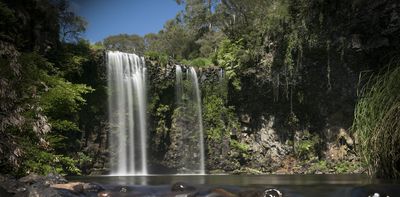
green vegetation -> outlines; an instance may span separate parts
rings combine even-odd
[[[299,1],[281,0],[177,0],[185,9],[174,18],[166,22],[162,30],[144,36],[123,34],[111,35],[99,43],[91,44],[81,38],[87,24],[83,19],[70,11],[67,0],[17,0],[0,1],[0,173],[10,173],[19,176],[32,172],[43,174],[54,172],[64,174],[89,174],[92,170],[105,168],[107,149],[107,86],[103,50],[117,50],[136,53],[146,58],[150,82],[148,115],[152,157],[148,160],[161,163],[169,149],[177,124],[191,126],[194,119],[179,116],[181,112],[194,113],[193,107],[182,108],[175,103],[173,65],[178,64],[198,67],[202,97],[203,117],[208,167],[230,171],[271,171],[283,165],[281,155],[272,155],[276,152],[292,156],[313,173],[319,172],[346,173],[359,169],[358,160],[344,161],[330,161],[322,156],[328,147],[325,141],[334,131],[351,127],[358,142],[347,146],[352,151],[359,150],[363,163],[370,173],[381,177],[400,178],[399,166],[400,118],[399,89],[400,73],[399,64],[393,64],[384,72],[378,73],[394,60],[399,60],[399,42],[400,24],[395,0],[383,0],[378,3],[373,0],[303,0]],[[362,80],[359,94],[357,99],[357,76],[367,70],[373,77],[365,85]],[[291,141],[293,149],[287,152],[284,147],[267,147],[272,144],[260,144],[265,139],[276,138],[278,145],[287,146]],[[277,135],[261,136],[261,129],[267,129],[265,117],[273,117],[271,128]],[[219,68],[223,68],[224,78],[220,78]],[[188,100],[189,95],[185,95],[183,100]],[[187,90],[190,84],[183,84]],[[295,136],[302,131],[301,136]]]
[[[250,52],[248,50],[244,50],[243,46],[241,44],[242,40],[239,40],[235,42],[233,42],[227,39],[226,39],[221,42],[216,57],[216,61],[220,67],[224,68],[226,72],[226,75],[231,82],[233,86],[236,90],[240,90],[241,89],[240,80],[238,74],[243,66],[243,59],[246,59],[246,55]]]
[[[202,67],[209,67],[213,65],[212,61],[210,59],[202,57],[197,58],[192,60],[182,60],[181,63],[185,65],[188,65],[201,68]]]
[[[1,86],[0,97],[1,106],[0,127],[0,173],[8,173],[19,176],[31,173],[47,174],[51,172],[63,174],[78,174],[82,172],[79,166],[92,159],[80,152],[82,147],[82,124],[86,123],[80,113],[91,94],[95,94],[102,89],[95,90],[84,80],[95,81],[99,78],[83,78],[88,76],[87,68],[96,62],[92,57],[98,57],[87,42],[81,39],[81,33],[85,30],[86,22],[80,17],[69,11],[68,1],[58,1],[54,4],[44,1],[16,1],[12,3],[0,3],[0,16],[8,18],[0,23],[0,55],[0,82]],[[27,18],[31,19],[27,22],[22,24],[18,22]],[[99,106],[91,105],[92,110]]]
[[[379,177],[383,177],[400,178],[400,170],[399,166],[400,156],[399,152],[400,138],[400,67],[388,68],[383,74],[374,77],[368,81],[367,85],[362,88],[360,92],[360,98],[355,109],[355,117],[353,126],[353,130],[359,138],[361,156],[364,163],[368,169],[370,174],[373,174]]]
[[[307,169],[306,173],[333,174],[350,174],[357,173],[360,168],[360,167],[359,163],[355,162],[347,161],[337,161],[335,162],[323,160],[318,160],[320,161],[308,161],[305,163],[303,163],[303,165],[308,166]]]
[[[304,131],[304,132],[299,140],[294,142],[294,151],[297,157],[302,160],[308,160],[312,158],[317,156],[317,149],[320,142],[320,139],[318,135],[313,135],[308,132],[310,131]]]

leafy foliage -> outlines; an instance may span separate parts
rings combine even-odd
[[[70,10],[70,6],[68,1],[66,0],[59,0],[61,1],[57,1],[57,5],[59,12],[59,16],[60,33],[60,37],[63,42],[78,42],[80,39],[88,24],[82,17],[76,15]]]
[[[49,77],[47,84],[49,90],[41,95],[41,104],[45,112],[55,118],[60,117],[64,117],[77,112],[82,104],[85,104],[85,100],[82,95],[94,90],[82,84],[72,84],[71,82],[65,81],[65,79],[54,77]]]
[[[1,48],[0,53],[0,76],[1,89],[0,93],[1,107],[1,113],[8,114],[5,116],[1,115],[0,139],[1,167],[1,173],[11,173],[19,176],[33,172],[43,174],[51,172],[66,174],[80,174],[74,151],[80,148],[79,143],[81,136],[78,122],[79,118],[78,113],[86,101],[83,95],[94,91],[89,86],[70,82],[74,76],[79,76],[83,64],[87,63],[90,51],[84,42],[80,42],[80,33],[84,30],[85,22],[79,17],[70,12],[66,1],[59,1],[51,3],[47,1],[7,1],[0,3],[0,15],[9,18],[1,22],[0,39]],[[27,21],[20,24],[15,24],[19,21]]]
[[[241,88],[240,79],[238,75],[242,68],[244,63],[243,64],[243,59],[248,55],[248,51],[244,49],[244,48],[241,44],[241,40],[234,42],[231,41],[227,39],[222,41],[216,56],[216,61],[218,65],[225,69],[226,75],[231,82],[233,86],[236,90],[240,90]]]
[[[164,67],[169,63],[170,59],[168,55],[167,54],[155,51],[146,51],[145,56],[145,58],[149,60],[156,61],[159,65],[160,66]]]
[[[203,83],[203,114],[208,144],[220,152],[208,154],[227,155],[243,161],[250,147],[235,138],[241,132],[237,114],[250,114],[253,120],[247,123],[254,131],[260,128],[258,117],[273,115],[277,118],[276,126],[281,132],[279,137],[286,138],[299,130],[309,130],[299,141],[293,143],[298,159],[310,160],[319,153],[321,144],[318,137],[328,127],[347,127],[351,125],[352,110],[355,102],[355,92],[356,76],[360,71],[368,69],[375,72],[392,60],[400,57],[399,46],[400,21],[395,0],[358,0],[348,1],[302,0],[298,1],[280,0],[176,0],[186,8],[166,23],[161,31],[143,36],[122,34],[111,36],[93,46],[80,38],[88,23],[72,12],[66,0],[51,1],[15,0],[0,2],[0,111],[0,168],[2,173],[14,172],[20,175],[30,172],[46,173],[51,172],[79,174],[78,166],[84,170],[96,162],[100,151],[89,144],[92,137],[99,144],[106,144],[99,133],[107,129],[105,97],[107,93],[104,72],[98,65],[103,64],[101,50],[117,50],[142,54],[152,63],[148,70],[162,68],[161,77],[149,76],[157,84],[153,87],[149,110],[156,124],[152,125],[158,140],[157,146],[166,151],[173,113],[179,113],[181,109],[174,108],[172,82],[165,82],[173,76],[165,71],[168,66],[178,62],[196,67],[223,68],[228,81],[222,80],[221,85]],[[371,173],[386,177],[399,177],[398,160],[398,94],[398,65],[394,65],[390,71],[371,80],[361,92],[362,96],[356,107],[353,129],[361,140],[361,154]],[[345,163],[335,167],[320,160],[315,169],[335,168],[335,172],[345,172],[354,168],[353,163]],[[239,157],[226,151],[225,146],[240,153]]]
[[[294,142],[294,150],[297,157],[303,160],[307,160],[317,156],[317,148],[320,142],[320,140],[319,136],[310,134],[309,131],[304,131],[303,135],[302,136],[299,140]]]
[[[25,161],[19,169],[17,173],[21,175],[32,173],[44,174],[55,173],[66,175],[79,175],[81,171],[77,167],[77,161],[67,156],[63,155],[57,155],[37,148],[28,144],[24,146],[31,148],[27,150],[24,156]]]
[[[212,61],[210,59],[206,58],[198,57],[200,58],[198,58],[191,60],[182,60],[181,63],[185,65],[188,65],[201,68],[201,67],[205,68],[203,67],[209,67],[213,65]]]

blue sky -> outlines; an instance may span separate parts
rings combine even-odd
[[[177,5],[176,0],[71,0],[71,8],[79,15],[85,18],[89,23],[84,37],[93,43],[101,40],[110,35],[114,35],[122,33],[131,34],[137,34],[142,36],[148,33],[156,33],[163,28],[163,25],[167,20],[175,18],[176,14],[184,7]]]

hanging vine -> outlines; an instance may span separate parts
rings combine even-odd
[[[332,86],[331,83],[331,72],[330,57],[330,47],[331,41],[329,40],[327,40],[326,44],[327,48],[326,46],[327,54],[327,81],[328,91],[331,91]]]

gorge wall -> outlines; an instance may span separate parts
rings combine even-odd
[[[349,68],[346,73],[332,72],[332,89],[328,92],[323,86],[325,77],[319,75],[319,71],[306,70],[309,83],[295,90],[291,94],[303,94],[303,101],[287,99],[283,90],[278,96],[274,95],[276,88],[272,79],[268,80],[257,67],[250,69],[240,78],[241,84],[241,90],[235,89],[230,81],[218,67],[197,68],[202,99],[206,168],[208,173],[321,173],[356,172],[360,170],[354,148],[355,144],[354,137],[349,134],[348,130],[351,125],[354,107],[357,76]],[[190,119],[183,121],[179,119],[181,112],[176,102],[175,87],[175,62],[170,62],[163,64],[154,59],[146,58],[148,85],[148,149],[149,173],[180,173],[185,172],[179,161],[183,153],[178,148],[179,141],[182,130],[190,130],[193,124]],[[84,133],[84,152],[93,158],[92,162],[87,163],[84,173],[97,174],[107,174],[110,169],[108,158],[109,151],[107,147],[108,137],[107,108],[103,107],[104,111],[98,113],[94,121],[99,121],[94,132]],[[99,86],[104,86],[106,82],[103,66],[99,66],[98,73],[102,82]],[[98,101],[96,97],[88,97],[88,106]],[[106,95],[106,91],[96,93],[101,97]],[[106,100],[96,104],[107,106]],[[341,168],[336,167],[337,163],[345,163]]]

